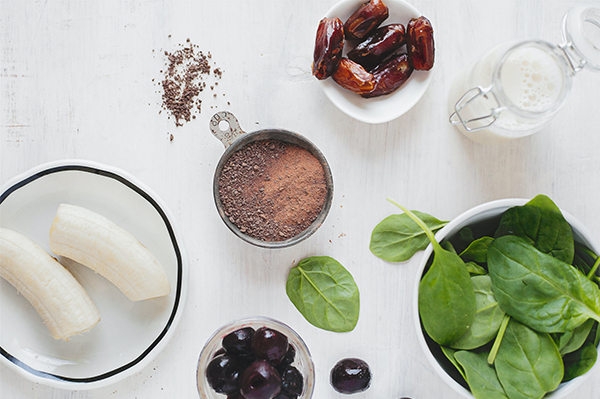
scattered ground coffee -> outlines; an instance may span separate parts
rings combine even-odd
[[[219,178],[219,194],[226,217],[245,234],[263,241],[281,241],[294,237],[303,231],[317,218],[323,207],[327,194],[327,187],[323,168],[318,159],[307,150],[296,145],[276,140],[259,140],[246,145],[232,155],[225,164]]]
[[[211,66],[209,61],[212,57],[211,53],[204,54],[197,45],[192,44],[188,38],[185,46],[180,44],[178,49],[170,53],[164,50],[164,54],[167,58],[165,69],[161,71],[165,76],[159,84],[163,87],[162,100],[162,108],[174,118],[176,126],[183,126],[184,122],[188,122],[196,117],[195,114],[201,112],[202,101],[198,96],[207,86],[204,78],[211,75]],[[216,67],[213,71],[213,79],[222,78],[223,71]],[[216,83],[210,86],[213,90]]]

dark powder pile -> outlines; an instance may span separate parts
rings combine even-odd
[[[303,231],[317,218],[323,207],[327,194],[327,188],[324,170],[318,159],[307,150],[296,145],[276,140],[259,140],[246,145],[232,155],[225,164],[219,178],[219,194],[226,216],[242,233],[263,241],[281,241],[294,237]]]
[[[211,66],[209,61],[212,57],[209,51],[206,55],[188,39],[186,45],[179,45],[178,49],[170,53],[165,50],[164,54],[167,58],[165,69],[161,72],[165,75],[160,83],[163,89],[161,106],[174,118],[176,126],[183,126],[184,122],[188,122],[196,117],[195,113],[200,113],[202,101],[198,96],[207,86],[204,78],[210,76]],[[216,67],[213,71],[215,78],[221,78],[223,71]],[[210,89],[215,89],[213,84]]]

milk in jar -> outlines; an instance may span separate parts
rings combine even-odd
[[[451,85],[448,101],[450,114],[455,113],[459,100],[465,95],[462,104],[469,103],[460,110],[461,121],[470,121],[466,125],[474,131],[468,131],[462,123],[456,124],[460,131],[472,140],[484,144],[497,144],[532,134],[540,130],[558,110],[562,105],[571,85],[568,76],[570,72],[566,63],[557,51],[538,41],[502,44],[491,51],[479,61],[461,71]],[[471,90],[475,87],[480,87],[483,91]],[[455,115],[453,120],[460,120]]]
[[[563,19],[563,44],[554,45],[542,40],[530,40],[500,44],[478,61],[462,70],[456,77],[451,86],[448,99],[450,122],[471,140],[484,144],[497,144],[529,135],[544,128],[564,104],[572,85],[573,76],[583,69],[600,71],[600,5],[596,2],[581,2],[571,8]]]

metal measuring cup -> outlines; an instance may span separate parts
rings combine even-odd
[[[329,164],[319,149],[309,140],[297,133],[282,129],[263,129],[248,133],[242,130],[236,117],[227,110],[214,114],[210,121],[209,126],[213,135],[223,143],[225,150],[218,163],[215,172],[213,182],[213,194],[218,213],[225,224],[236,236],[253,245],[265,248],[282,248],[294,245],[304,240],[313,234],[323,223],[330,209],[333,196],[333,180]],[[224,208],[219,193],[219,179],[225,164],[234,153],[249,143],[260,140],[276,140],[296,145],[309,151],[320,163],[323,168],[327,192],[323,206],[318,216],[305,230],[293,237],[280,241],[264,241],[250,236],[242,232],[225,214]]]

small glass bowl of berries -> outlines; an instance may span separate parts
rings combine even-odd
[[[205,399],[308,399],[312,397],[315,377],[314,366],[307,346],[297,333],[288,326],[276,320],[265,317],[253,317],[234,321],[218,329],[204,346],[199,358],[197,370],[197,384],[200,398]]]

